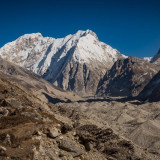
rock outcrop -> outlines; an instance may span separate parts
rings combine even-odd
[[[150,63],[142,59],[141,59],[134,57],[129,57],[129,58],[121,60],[118,60],[109,71],[105,74],[104,78],[100,81],[97,92],[98,95],[102,95],[105,96],[105,95],[118,97],[119,96],[131,97],[132,96],[137,96],[149,82],[152,78],[158,71],[159,67],[157,65],[153,64]]]
[[[155,102],[160,101],[160,72],[158,72],[150,81],[140,93],[138,96],[139,99],[142,100],[147,100],[151,102]]]

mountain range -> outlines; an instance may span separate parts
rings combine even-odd
[[[159,105],[160,101],[160,50],[153,58],[149,57],[140,58],[136,57],[129,57],[122,54],[119,51],[104,43],[99,41],[97,35],[90,30],[85,31],[79,31],[73,35],[69,35],[64,38],[57,39],[48,37],[43,37],[40,33],[28,34],[24,35],[0,48],[0,160],[62,160],[160,160],[160,152],[159,148],[160,144],[160,109]]]
[[[31,71],[35,73],[56,86],[65,90],[72,91],[79,95],[88,96],[92,96],[96,94],[100,96],[136,96],[140,93],[153,77],[154,75],[158,73],[160,64],[159,60],[160,54],[160,49],[158,52],[153,58],[149,57],[140,58],[132,57],[128,57],[122,54],[117,50],[106,44],[100,41],[97,36],[93,31],[89,30],[83,31],[79,30],[78,32],[72,35],[69,35],[63,38],[59,38],[57,39],[49,37],[43,37],[41,33],[26,34],[20,37],[14,41],[6,44],[0,50],[0,56],[4,59],[18,65]]]
[[[70,90],[75,92],[79,94],[95,94],[99,80],[103,77],[106,71],[111,68],[114,63],[120,58],[125,58],[126,56],[122,55],[115,49],[108,45],[104,43],[99,41],[96,34],[90,30],[85,31],[79,31],[73,35],[69,35],[64,38],[56,39],[48,37],[44,37],[39,33],[31,34],[27,34],[22,36],[16,40],[12,42],[7,44],[0,49],[0,53],[1,57],[9,61],[19,65],[41,76],[48,81],[65,90]]]

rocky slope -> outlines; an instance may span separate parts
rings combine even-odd
[[[158,72],[145,87],[142,91],[138,96],[139,99],[142,100],[149,100],[147,101],[153,102],[160,101],[160,72]]]
[[[58,98],[60,97],[60,92],[65,93],[68,97],[71,93],[56,89],[55,87],[52,94],[47,88],[44,89],[39,86],[35,85],[35,79],[41,83],[42,79],[38,76],[28,71],[1,59],[0,78],[0,159],[3,160],[47,160],[51,159],[62,160],[100,160],[125,160],[129,159],[138,160],[146,160],[153,159],[153,157],[150,153],[135,145],[130,141],[123,138],[113,131],[111,128],[95,124],[95,121],[88,121],[87,117],[82,112],[72,108],[73,102],[71,98],[69,102]],[[55,97],[61,101],[54,103],[56,101],[46,101],[35,94],[36,89],[38,90],[42,90],[48,95],[49,99],[55,99]],[[21,81],[27,77],[31,80],[29,81]],[[85,117],[85,121],[80,119]],[[43,80],[44,86],[47,86]],[[74,94],[73,96],[73,100],[75,100]],[[61,99],[63,94],[61,93]],[[80,99],[76,102],[77,104]]]
[[[30,34],[25,35],[12,42],[7,44],[0,49],[0,56],[5,59],[21,66],[41,76],[45,79],[54,84],[66,90],[71,90],[80,94],[95,94],[99,80],[104,76],[106,70],[110,69],[113,64],[117,59],[126,57],[110,46],[104,43],[99,41],[97,36],[93,31],[88,30],[86,31],[79,31],[73,35],[69,35],[64,38],[56,39],[48,37],[43,37],[40,33]]]
[[[16,65],[1,58],[0,59],[0,71],[6,75],[4,76],[9,76],[8,78],[11,80],[15,81],[17,83],[21,83],[19,84],[23,85],[33,92],[34,95],[40,99],[46,102],[51,101],[56,103],[57,100],[64,102],[65,101],[75,101],[81,99],[80,97],[71,92],[66,92],[63,90],[49,83],[39,76],[23,68]]]
[[[133,96],[137,96],[143,89],[156,73],[158,72],[159,68],[157,65],[153,64],[150,63],[142,59],[134,57],[128,57],[130,58],[119,60],[117,61],[110,70],[106,73],[104,77],[100,82],[98,87],[97,94],[101,96],[101,95],[116,96],[124,96],[128,97]]]
[[[159,90],[160,86],[160,72],[158,72],[150,81],[140,93],[138,96],[139,99],[142,100],[146,100],[152,102],[159,101],[160,99],[160,94]],[[156,55],[152,58],[150,62],[153,64],[157,65],[159,68],[160,64],[160,48]]]

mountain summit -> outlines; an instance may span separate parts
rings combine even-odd
[[[69,35],[63,38],[59,38],[57,39],[49,37],[43,37],[40,33],[26,34],[20,37],[14,41],[6,44],[0,49],[0,53],[1,57],[7,60],[17,64],[41,76],[50,82],[55,84],[60,87],[66,90],[72,90],[80,94],[90,93],[91,94],[95,94],[99,80],[103,77],[107,70],[111,68],[114,63],[118,59],[126,57],[110,46],[104,43],[99,41],[97,35],[93,31],[89,30],[83,31],[79,30],[78,32],[72,35]]]

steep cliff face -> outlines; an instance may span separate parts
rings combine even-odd
[[[0,53],[1,57],[19,65],[41,76],[50,82],[55,84],[60,87],[66,90],[72,90],[78,93],[83,94],[95,94],[97,86],[100,79],[105,74],[106,70],[110,69],[116,60],[120,58],[125,58],[126,56],[122,55],[115,49],[108,45],[104,43],[99,41],[97,35],[90,30],[86,31],[79,31],[73,35],[69,35],[64,38],[56,39],[47,37],[43,37],[40,33],[30,34],[25,35],[12,42],[7,44],[0,49]]]
[[[93,64],[81,63],[76,62],[76,64],[72,59],[67,65],[63,71],[59,73],[58,78],[57,76],[55,84],[60,87],[66,90],[70,90],[75,92],[81,95],[86,93],[88,95],[92,95],[96,92],[98,83],[100,79],[101,78],[103,77],[106,70],[107,70],[107,66],[104,65],[100,63],[97,63],[95,67]],[[46,79],[45,75],[44,74],[43,78]],[[51,81],[50,79],[49,81]]]
[[[127,97],[132,96],[136,96],[142,91],[145,86],[152,78],[158,71],[159,67],[156,66],[158,65],[152,64],[150,63],[142,59],[141,59],[134,57],[129,57],[129,58],[121,60],[118,60],[113,66],[106,74],[102,80],[100,81],[97,92],[98,95],[120,96],[125,96]]]
[[[160,72],[158,72],[145,87],[142,91],[138,96],[139,99],[142,100],[147,100],[153,102],[160,101]]]
[[[140,93],[139,92],[138,98],[141,100],[147,100],[151,102],[155,102],[160,100],[160,91],[159,93],[160,85],[160,71],[158,70],[159,71],[150,81]],[[152,58],[150,62],[155,65],[160,69],[160,49],[159,49],[156,55]]]

